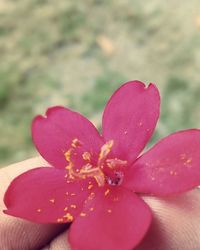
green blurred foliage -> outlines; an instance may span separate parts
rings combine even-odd
[[[44,113],[48,106],[63,105],[82,113],[91,119],[100,130],[101,114],[106,101],[112,93],[121,83],[133,79],[139,79],[147,83],[155,82],[160,89],[162,101],[161,110],[161,117],[155,134],[150,144],[173,131],[190,127],[200,127],[200,81],[199,77],[200,67],[200,14],[197,10],[200,6],[199,0],[184,1],[172,0],[165,2],[157,0],[148,1],[130,0],[108,1],[93,0],[61,1],[47,0],[1,0],[0,5],[0,130],[0,166],[27,158],[36,154],[31,141],[31,120],[37,113]]]

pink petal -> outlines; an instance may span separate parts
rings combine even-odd
[[[38,150],[45,160],[55,167],[59,168],[63,168],[68,164],[65,158],[64,154],[71,146],[71,144],[74,139],[78,139],[81,143],[80,149],[78,151],[76,158],[76,165],[82,166],[84,163],[81,156],[83,152],[88,151],[94,154],[99,151],[102,144],[102,139],[99,134],[95,127],[85,118],[79,114],[62,107],[53,107],[46,112],[46,117],[38,116],[34,119],[32,127],[32,134],[33,140]]]
[[[136,192],[145,193],[156,195],[168,195],[183,192],[193,188],[200,184],[200,130],[188,130],[177,132],[161,140],[151,149],[138,159],[126,174],[126,177],[124,181],[124,186]]]
[[[116,156],[121,159],[127,160],[131,162],[137,157],[144,147],[150,138],[153,132],[157,122],[159,116],[159,112],[160,100],[159,93],[156,87],[152,83],[147,87],[141,82],[137,81],[133,81],[125,84],[116,91],[110,99],[105,109],[103,117],[103,136],[107,141],[111,139],[115,140],[112,152]]]
[[[70,229],[69,236],[69,241],[73,249],[86,250],[91,249],[100,250],[104,249],[115,250],[129,250],[136,246],[142,239],[148,230],[151,220],[151,213],[149,207],[138,197],[133,193],[126,189],[114,187],[106,195],[106,189],[102,188],[102,192],[98,192],[95,197],[87,202],[80,216],[76,218]]]
[[[87,188],[88,183],[86,181],[67,183],[65,176],[65,171],[53,168],[47,167],[43,167],[41,168],[37,168],[26,172],[16,178],[10,185],[5,195],[4,200],[7,209],[4,213],[14,216],[26,219],[34,222],[45,223],[62,223],[66,222],[71,221],[72,217],[71,216],[75,217],[81,211],[83,202],[87,199],[89,192]]]

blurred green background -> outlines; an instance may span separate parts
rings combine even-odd
[[[133,79],[138,79],[146,83],[155,82],[161,91],[162,103],[161,117],[153,141],[174,131],[190,127],[200,127],[200,0],[181,1],[175,0],[162,1],[158,0],[147,1],[133,0],[78,0],[74,1],[66,0],[0,0],[0,166],[22,160],[35,155],[36,151],[33,146],[31,140],[30,126],[32,118],[39,113],[44,113],[47,107],[55,105],[65,105],[88,116],[98,127],[100,125],[101,113],[107,99],[113,91],[123,82]]]

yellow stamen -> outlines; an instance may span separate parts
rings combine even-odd
[[[88,162],[88,163],[78,169],[74,169],[74,164],[72,160],[72,153],[73,155],[77,152],[75,152],[76,148],[82,145],[82,143],[76,138],[72,141],[71,146],[71,148],[67,151],[65,153],[65,157],[68,162],[68,165],[66,166],[66,170],[68,170],[68,175],[64,176],[67,178],[67,183],[69,183],[71,178],[73,182],[73,180],[76,179],[84,179],[89,178],[91,177],[95,179],[97,183],[100,187],[105,185],[106,180],[105,175],[103,169],[105,165],[110,168],[114,169],[118,167],[127,165],[127,161],[124,161],[116,158],[114,159],[108,159],[106,160],[113,146],[114,142],[115,141],[111,140],[104,144],[101,148],[96,166],[95,166],[90,163],[91,159],[91,155],[89,152],[85,151],[82,155],[83,159]],[[90,190],[93,186],[89,183],[88,189]]]
[[[91,159],[91,154],[88,152],[84,152],[82,156],[85,161],[90,161]]]
[[[127,161],[121,160],[116,158],[114,159],[107,159],[106,162],[108,167],[112,169],[116,168],[118,166],[123,166],[123,167],[127,165]]]
[[[110,189],[107,189],[104,194],[106,196],[110,193]]]
[[[70,149],[67,151],[66,151],[64,155],[66,160],[69,162],[70,162],[71,158],[71,156],[72,150]]]
[[[100,152],[98,161],[98,165],[101,165],[102,161],[104,161],[110,152],[113,146],[114,142],[115,141],[111,140],[109,141],[101,147],[101,151]]]

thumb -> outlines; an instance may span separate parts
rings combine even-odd
[[[181,195],[174,197],[163,198],[147,197],[143,197],[146,202],[151,208],[153,212],[153,219],[152,224],[149,231],[140,245],[135,249],[140,250],[145,250],[149,249],[158,250],[186,250],[190,249],[195,250],[200,249],[200,190],[194,190]]]

